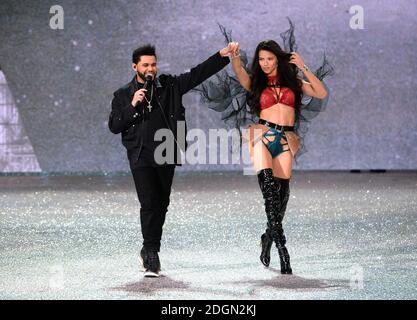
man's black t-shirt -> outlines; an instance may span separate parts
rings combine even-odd
[[[146,93],[146,98],[149,100],[144,100],[142,104],[137,108],[141,108],[144,112],[144,119],[142,120],[146,122],[146,130],[144,130],[144,136],[143,145],[139,159],[135,166],[139,167],[150,166],[161,166],[155,162],[154,156],[154,152],[158,145],[164,141],[155,141],[155,134],[159,129],[168,128],[166,121],[162,113],[161,108],[156,99],[157,95],[157,90],[156,86],[153,86],[153,90],[149,89]],[[148,107],[148,102],[152,95],[151,104],[151,111],[149,111]],[[136,84],[138,89],[136,90],[143,88],[143,84],[137,82]]]

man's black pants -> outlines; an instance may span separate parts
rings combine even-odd
[[[144,241],[143,244],[147,250],[154,250],[159,252],[163,226],[170,201],[170,196],[172,183],[175,169],[175,165],[169,165],[158,167],[139,167],[131,170],[134,180],[138,197],[141,207],[140,214],[142,233]]]

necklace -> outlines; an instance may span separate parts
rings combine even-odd
[[[273,93],[277,104],[278,103],[279,103],[281,95],[281,87],[278,82],[277,79],[279,77],[275,76],[268,76],[267,78],[268,80],[267,86],[271,88],[270,89]],[[277,87],[279,88],[279,92],[278,93],[276,89]]]
[[[153,92],[153,84],[151,87],[151,95],[149,101],[146,97],[146,93],[144,97],[147,103],[148,103],[147,107],[150,113],[152,109],[151,100],[152,102]]]
[[[268,86],[276,86],[277,84],[277,76],[269,76],[267,77],[268,81],[267,82]]]

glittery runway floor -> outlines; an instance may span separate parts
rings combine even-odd
[[[176,174],[160,252],[163,276],[158,279],[144,279],[139,269],[138,257],[141,244],[139,208],[131,176],[4,176],[0,177],[0,257],[0,299],[278,299],[417,299],[417,172],[362,173],[358,174],[342,172],[295,172],[291,185],[291,198],[284,222],[294,273],[293,277],[280,275],[278,254],[274,249],[270,269],[263,268],[258,258],[260,237],[266,220],[255,176],[244,176],[237,173],[186,175]]]

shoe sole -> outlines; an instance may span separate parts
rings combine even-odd
[[[144,276],[148,278],[156,278],[160,277],[160,276],[159,272],[154,272],[147,270],[144,272]]]

